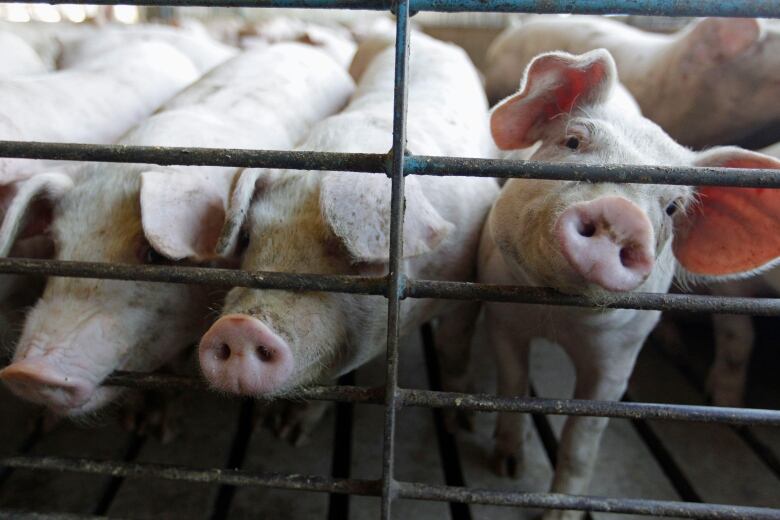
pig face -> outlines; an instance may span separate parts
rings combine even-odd
[[[113,370],[151,370],[159,367],[196,339],[203,329],[209,303],[214,297],[208,289],[175,284],[157,284],[132,281],[50,278],[41,298],[29,314],[11,364],[0,372],[0,378],[20,397],[45,405],[59,414],[75,416],[98,409],[117,395],[119,389],[98,387]],[[224,208],[218,197],[208,201],[190,194],[190,190],[205,193],[196,181],[160,172],[111,172],[104,168],[60,197],[53,203],[50,234],[55,246],[54,258],[62,260],[107,262],[129,264],[171,264],[178,260],[202,261],[207,257],[209,220],[218,220],[215,230],[221,227]],[[178,183],[184,189],[173,194],[165,187]],[[26,219],[28,224],[42,217],[33,213]],[[209,243],[212,250],[216,237],[214,233]],[[177,205],[176,197],[186,199]]]
[[[307,293],[275,290],[254,290],[237,288],[228,292],[222,316],[203,337],[199,350],[201,369],[214,388],[229,392],[250,395],[279,393],[337,376],[361,364],[382,351],[386,332],[386,301],[384,297],[311,292]],[[235,188],[222,243],[223,251],[244,246],[242,267],[247,270],[326,274],[381,275],[387,273],[389,220],[389,181],[382,176],[340,173],[298,175],[288,173],[267,187],[267,177],[256,183],[257,174],[250,170],[242,174]],[[409,179],[406,192],[409,209],[405,224],[405,256],[413,256],[426,253],[437,246],[451,228],[427,201],[415,179]],[[239,239],[239,226],[246,230],[244,239]]]
[[[677,229],[674,251],[683,262],[683,266],[698,275],[720,276],[757,269],[776,258],[775,245],[764,246],[746,236],[748,227],[734,217],[757,226],[767,232],[780,222],[780,200],[773,190],[704,188],[696,192],[692,187],[674,186],[569,182],[515,179],[507,183],[490,216],[488,230],[506,262],[521,280],[571,293],[597,294],[607,291],[665,291],[673,275],[672,242]],[[521,91],[498,105],[491,115],[491,129],[497,145],[511,157],[541,140],[532,160],[591,164],[637,164],[727,166],[774,168],[780,163],[766,156],[732,148],[715,149],[698,155],[678,145],[656,125],[640,115],[633,100],[617,82],[614,64],[607,50],[598,50],[578,56],[552,52],[538,57],[528,66]],[[727,247],[732,256],[724,258],[724,239],[706,248],[696,240],[704,232],[712,233],[713,223],[737,228],[755,251],[749,254],[739,253],[740,246]],[[722,202],[736,196],[735,212],[726,215]],[[749,217],[750,207],[763,207],[759,220]],[[708,254],[721,259],[724,265],[715,268]]]

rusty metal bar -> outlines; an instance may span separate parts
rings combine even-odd
[[[5,520],[65,520],[100,520],[109,519],[105,516],[76,514],[70,513],[53,513],[35,512],[16,509],[6,509],[0,508],[0,519]]]
[[[386,277],[371,277],[249,271],[185,266],[151,266],[31,259],[0,258],[0,274],[30,274],[90,278],[144,281],[162,283],[186,283],[228,288],[243,287],[258,289],[281,289],[297,291],[318,291],[373,295],[387,295]],[[686,294],[646,293],[610,293],[598,298],[563,294],[549,288],[497,285],[463,282],[405,279],[403,298],[473,299],[488,301],[603,308],[626,308],[648,310],[679,311],[770,316],[780,316],[780,298],[752,298]]]
[[[646,420],[667,420],[718,423],[736,425],[747,425],[780,426],[780,410],[776,410],[632,402],[601,401],[526,397],[510,397],[486,394],[469,394],[397,388],[397,405],[405,407],[452,408],[484,412],[500,411],[554,415],[577,415]],[[277,399],[320,400],[369,404],[385,404],[384,387],[338,386],[314,386],[271,397],[257,397],[261,402]],[[102,383],[107,385],[149,390],[208,390],[206,383],[194,378],[164,374],[153,374],[133,372],[115,372]]]
[[[467,488],[411,482],[396,482],[397,493],[400,498],[506,506],[567,509],[683,518],[731,520],[780,520],[780,509],[672,501],[616,498],[548,493],[531,493]],[[125,477],[143,477],[238,486],[256,486],[295,490],[374,496],[381,496],[381,481],[357,479],[341,479],[328,477],[296,474],[258,473],[244,470],[216,469],[197,469],[178,466],[143,463],[135,463],[52,457],[17,456],[0,459],[0,466],[45,470],[67,471]]]
[[[332,152],[259,150],[84,144],[11,141],[0,141],[0,157],[57,160],[144,163],[165,165],[256,167],[318,171],[346,171],[376,173],[386,172],[390,158],[384,154],[338,153]],[[487,177],[654,184],[739,186],[746,187],[780,188],[780,171],[736,168],[630,165],[591,165],[512,160],[407,155],[404,159],[404,175],[454,175]]]

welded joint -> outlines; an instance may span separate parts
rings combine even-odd
[[[385,173],[388,178],[392,178],[393,174],[393,169],[394,151],[392,147],[384,157],[383,161],[383,165]],[[402,166],[402,173],[405,178],[408,174],[406,166],[408,160],[414,156],[406,148],[404,151],[404,158]]]
[[[391,3],[390,8],[390,12],[395,16],[399,15],[398,14],[398,0],[393,0]],[[418,10],[413,10],[412,11],[411,6],[408,11],[408,17],[411,17],[415,15],[420,11]]]
[[[408,277],[402,272],[398,274],[398,280],[396,288],[396,295],[400,301],[407,297],[407,285]],[[387,282],[386,289],[387,287],[387,296],[389,299],[390,291],[392,288],[393,279],[391,273],[389,273],[386,278]]]

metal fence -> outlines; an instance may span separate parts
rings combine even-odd
[[[372,480],[277,474],[261,474],[249,471],[219,469],[199,470],[185,467],[51,457],[16,456],[0,459],[0,466],[93,473],[118,477],[137,476],[241,486],[257,486],[381,497],[381,519],[390,520],[393,503],[398,498],[482,504],[581,510],[659,516],[710,519],[780,519],[779,509],[671,501],[498,491],[399,481],[394,478],[396,414],[401,407],[459,408],[464,410],[495,411],[709,422],[780,427],[780,411],[626,402],[606,402],[461,394],[400,388],[397,379],[400,303],[405,298],[442,298],[560,305],[780,316],[780,299],[766,299],[647,293],[615,294],[597,300],[560,294],[550,289],[411,279],[404,276],[401,259],[405,175],[456,175],[571,180],[780,188],[780,171],[688,167],[682,168],[638,166],[611,167],[463,158],[415,156],[405,153],[410,15],[421,10],[448,12],[518,12],[687,16],[780,17],[780,2],[775,0],[394,0],[135,0],[136,5],[235,7],[279,7],[390,10],[397,16],[393,146],[387,155],[311,152],[146,147],[0,141],[0,157],[186,165],[202,165],[350,171],[387,174],[392,181],[390,258],[389,275],[382,277],[332,276],[168,266],[138,266],[44,260],[0,259],[0,273],[35,274],[159,282],[383,295],[389,300],[385,387],[314,387],[295,394],[297,398],[385,405],[382,479]],[[146,389],[173,388],[204,389],[203,382],[182,377],[122,372],[113,374],[104,384]],[[66,0],[70,3],[115,4],[115,0]]]

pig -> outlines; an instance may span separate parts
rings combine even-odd
[[[11,32],[0,31],[0,48],[4,49],[0,57],[0,78],[12,77],[18,75],[36,74],[46,72],[48,69],[36,51],[21,38]]]
[[[20,37],[36,51],[48,70],[56,69],[63,47],[69,43],[84,38],[98,30],[95,25],[88,23],[75,23],[65,22],[51,23],[36,21],[31,21],[23,23],[0,21],[0,30],[12,33]]]
[[[752,319],[748,316],[740,315],[713,315],[713,325],[715,344],[715,359],[707,378],[707,389],[715,405],[722,406],[743,406],[745,385],[748,366],[754,343],[754,331]],[[753,297],[761,296],[776,297],[780,294],[780,266],[767,270],[756,277],[734,280],[709,285],[710,292],[715,295]],[[765,154],[780,158],[780,142],[761,151]]]
[[[325,383],[365,363],[385,350],[387,329],[387,301],[381,296],[236,288],[227,293],[221,316],[203,337],[199,346],[200,368],[212,387],[235,395],[274,396],[314,383]],[[248,169],[237,178],[220,244],[222,255],[243,248],[243,270],[384,276],[388,270],[390,182],[385,175],[342,172],[281,172],[272,184]],[[413,32],[411,39],[409,86],[408,151],[419,154],[485,157],[493,153],[487,126],[487,105],[477,72],[462,49]],[[407,277],[473,281],[478,238],[484,217],[499,189],[494,179],[410,176],[406,178],[403,262]],[[355,94],[345,110],[315,126],[299,150],[384,153],[392,146],[394,71],[394,49],[380,50],[362,77]],[[401,307],[401,334],[408,333],[434,317],[440,316],[438,340],[448,378],[455,385],[470,331],[479,308],[476,302],[406,300]],[[278,433],[291,442],[303,442],[314,422],[307,413],[281,425]]]
[[[217,41],[202,33],[161,25],[148,24],[128,27],[119,25],[113,26],[105,26],[87,37],[64,44],[58,63],[61,68],[68,68],[106,52],[135,42],[158,41],[168,43],[187,56],[202,74],[237,54],[238,49]]]
[[[5,79],[0,80],[0,96],[4,101],[0,111],[0,140],[73,141],[101,144],[113,142],[177,92],[196,79],[198,74],[191,62],[182,54],[164,43],[140,43],[110,52],[68,71]],[[73,164],[0,157],[0,224],[4,223],[4,215],[14,199],[21,200],[44,185],[48,185],[47,190],[59,192],[72,186]],[[0,334],[3,346],[13,344],[25,308],[32,304],[40,292],[41,280],[26,276],[2,275],[0,279]],[[21,236],[12,249],[12,242],[5,239],[5,246],[0,246],[0,256],[21,256],[39,258],[51,255],[52,243],[43,236]],[[8,237],[10,223],[0,226],[0,236]],[[52,169],[58,170],[54,177],[48,175]]]
[[[276,17],[255,24],[245,28],[239,34],[241,46],[248,49],[277,42],[290,41],[296,41],[319,47],[345,68],[349,66],[356,51],[357,45],[348,30],[336,25],[327,26],[289,17]]]
[[[220,295],[209,287],[112,280],[50,278],[42,296],[27,317],[11,364],[0,372],[0,378],[17,396],[44,405],[59,416],[79,417],[99,409],[118,397],[119,389],[98,386],[113,370],[154,370],[198,339],[206,326],[210,307]],[[49,189],[59,180],[54,172],[35,194],[12,204],[20,209],[14,215],[15,228],[20,228],[26,212],[28,226],[50,215],[49,229],[56,245],[54,258],[61,260],[98,261],[142,265],[225,265],[214,261],[213,248],[225,217],[225,201],[235,168],[198,167],[192,168],[123,164],[94,164],[83,168],[75,185]],[[320,51],[300,44],[281,44],[255,52],[247,52],[222,65],[172,99],[155,114],[124,136],[119,143],[130,145],[194,146],[275,149],[292,148],[316,121],[339,110],[355,88],[347,73]],[[49,211],[38,211],[29,202],[48,188]],[[2,236],[0,247],[15,236]]]
[[[724,277],[753,272],[777,260],[780,253],[777,231],[780,220],[780,191],[766,189],[599,183],[512,179],[504,186],[487,219],[480,243],[478,277],[482,283],[551,287],[563,293],[588,296],[597,301],[608,301],[611,292],[667,292],[678,265],[691,276]],[[676,143],[660,127],[642,116],[636,103],[618,81],[615,63],[607,49],[597,49],[581,55],[553,51],[536,57],[525,72],[519,92],[498,104],[489,116],[492,136],[506,158],[513,159],[532,144],[541,141],[532,160],[567,163],[780,168],[780,160],[730,146],[695,152]],[[528,394],[528,358],[531,339],[541,337],[559,344],[574,362],[577,377],[574,395],[576,399],[620,400],[640,349],[661,313],[626,309],[585,308],[499,303],[485,303],[485,323],[498,366],[498,393],[503,396],[522,396]],[[560,493],[585,494],[607,418],[568,417],[560,441],[552,490]],[[522,461],[522,447],[529,416],[502,412],[497,416],[494,464],[499,473],[514,473]],[[545,520],[582,518],[582,512],[548,511]]]
[[[707,18],[671,35],[649,33],[612,20],[596,17],[578,17],[539,16],[527,18],[525,24],[507,29],[494,41],[487,53],[486,86],[491,103],[515,92],[526,65],[539,53],[556,50],[579,53],[602,47],[608,49],[615,58],[622,81],[638,102],[644,115],[658,124],[680,143],[698,148],[721,144],[735,144],[747,139],[765,127],[780,127],[780,108],[776,102],[777,85],[780,81],[780,68],[775,64],[780,51],[780,25],[757,19]]]

